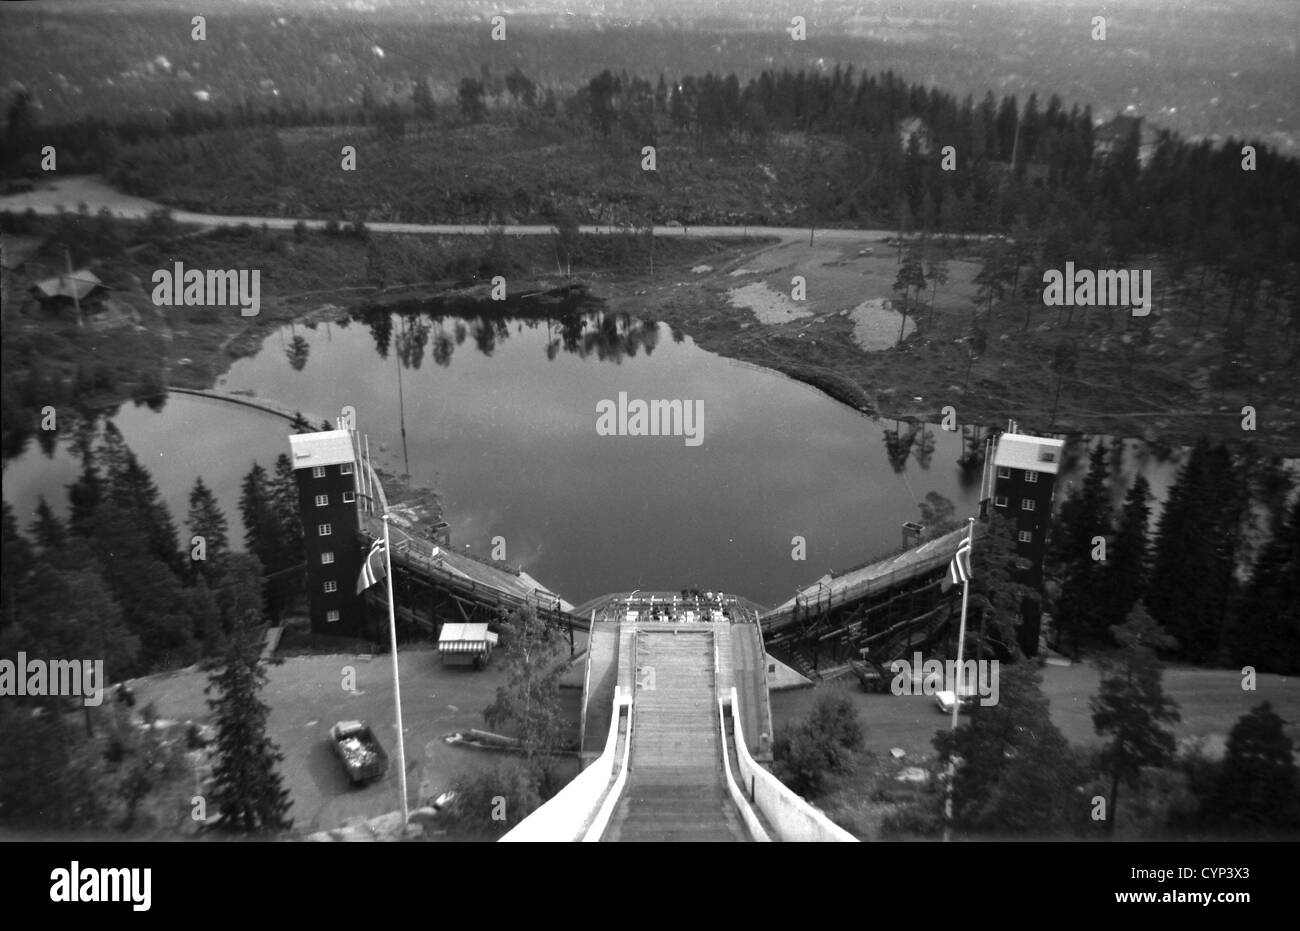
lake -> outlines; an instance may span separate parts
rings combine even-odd
[[[352,405],[377,466],[441,493],[454,544],[486,558],[500,536],[506,557],[574,604],[616,590],[725,590],[773,606],[830,570],[847,568],[900,546],[902,522],[919,518],[917,503],[931,490],[953,500],[961,517],[975,509],[980,471],[960,468],[963,433],[868,418],[783,375],[716,356],[670,328],[599,311],[560,308],[552,320],[478,316],[462,304],[418,314],[379,312],[349,322],[286,326],[269,335],[258,354],[235,361],[217,387],[251,394],[321,421]],[[199,473],[215,491],[237,538],[242,537],[237,508],[239,482],[255,460],[268,467],[288,446],[284,419],[212,399],[173,394],[160,412],[125,405],[113,420],[156,480],[179,525],[186,512],[188,491]],[[3,493],[26,528],[40,493],[62,510],[79,465],[61,442],[49,458],[33,443],[5,469]],[[599,405],[621,403],[629,414],[639,401],[676,401],[702,415],[696,446],[684,435],[628,435],[636,429],[597,431]],[[1145,473],[1162,498],[1182,454],[1163,457],[1131,440],[1115,462],[1119,474]],[[1082,444],[1071,444],[1065,485],[1087,465]],[[796,535],[806,539],[806,560],[792,559]]]

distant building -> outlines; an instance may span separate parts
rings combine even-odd
[[[1041,590],[1052,511],[1056,478],[1060,470],[1064,441],[1018,433],[1012,423],[1012,429],[998,438],[993,460],[992,505],[994,512],[1010,520],[1015,528],[1018,555],[1031,563],[1023,582]],[[1021,630],[1020,647],[1028,655],[1037,655],[1040,618],[1036,609],[1026,613]]]
[[[110,291],[95,274],[88,269],[83,268],[69,274],[52,276],[32,285],[29,291],[45,311],[54,314],[74,314],[78,305],[83,314],[95,313],[100,310]]]
[[[359,523],[356,490],[356,458],[350,430],[336,430],[289,436],[291,455],[299,492],[299,512],[303,528],[310,619],[313,633],[362,637],[365,627],[364,605],[356,590],[362,559],[358,537]]]

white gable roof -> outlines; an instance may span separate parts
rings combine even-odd
[[[289,437],[293,468],[298,469],[355,462],[351,433],[347,430],[328,431],[294,435]]]
[[[1007,433],[1001,435],[998,440],[994,460],[996,466],[1041,472],[1056,475],[1060,468],[1064,441],[1028,435]]]

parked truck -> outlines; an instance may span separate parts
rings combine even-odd
[[[342,762],[352,784],[360,784],[381,778],[387,773],[388,757],[366,721],[343,721],[335,724],[330,730],[331,745]]]

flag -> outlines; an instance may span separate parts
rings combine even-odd
[[[960,544],[950,564],[950,577],[953,584],[968,582],[972,576],[970,561],[971,553],[971,543],[969,537]]]
[[[357,590],[358,595],[384,578],[386,570],[383,557],[385,548],[385,542],[377,539],[370,549],[366,556],[358,579]],[[375,556],[381,557],[376,561]]]

